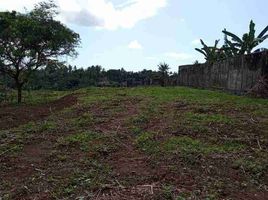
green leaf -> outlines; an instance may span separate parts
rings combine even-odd
[[[229,36],[235,41],[239,43],[243,43],[243,42],[239,37],[232,33],[227,31],[223,31],[223,33],[227,35],[228,36]]]
[[[266,26],[263,30],[258,36],[257,38],[261,38],[265,35],[268,30],[268,26]]]
[[[201,38],[200,40],[201,44],[206,48],[208,48],[208,47]]]
[[[205,56],[207,59],[207,54],[203,51],[201,49],[195,48],[195,50],[199,52]]]

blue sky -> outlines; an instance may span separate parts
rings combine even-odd
[[[267,10],[268,4],[267,0],[196,0],[67,0],[55,0],[60,7],[61,11],[59,19],[81,35],[82,43],[79,50],[79,56],[75,59],[67,59],[71,64],[75,64],[79,67],[87,67],[93,65],[101,65],[106,69],[115,69],[124,68],[130,71],[138,71],[145,68],[148,69],[157,70],[157,65],[161,62],[165,62],[169,64],[172,71],[177,71],[179,65],[190,64],[197,60],[203,62],[202,56],[193,49],[200,46],[198,40],[201,38],[209,44],[213,44],[216,38],[223,40],[223,36],[221,32],[224,28],[240,35],[248,31],[249,20],[253,19],[256,24],[257,34],[268,24],[268,15]],[[22,7],[30,8],[40,0],[0,0],[0,10],[17,10],[22,11]],[[267,41],[261,46],[268,47]]]

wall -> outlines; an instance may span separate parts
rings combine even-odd
[[[178,81],[179,85],[184,86],[188,86],[202,88],[212,88],[226,90],[236,93],[244,93],[248,90],[254,86],[260,76],[264,74],[268,74],[268,51],[263,52],[251,54],[233,58],[225,60],[212,64],[205,63],[205,64],[188,65],[179,67],[179,76]]]

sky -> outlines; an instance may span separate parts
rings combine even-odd
[[[256,24],[257,35],[268,23],[268,0],[166,0],[54,0],[59,7],[60,15],[56,18],[81,35],[81,46],[78,50],[79,54],[77,58],[63,58],[69,63],[78,67],[86,67],[94,65],[100,65],[106,69],[118,69],[123,68],[129,71],[139,71],[145,69],[157,70],[157,65],[162,62],[169,64],[172,71],[177,71],[179,65],[192,64],[197,60],[200,62],[204,62],[203,56],[194,50],[201,47],[199,40],[202,38],[208,45],[213,45],[215,40],[220,38],[223,43],[223,35],[221,31],[225,28],[230,31],[240,36],[247,31],[251,18]],[[34,4],[38,3],[41,0],[0,0],[0,11],[13,10],[24,12],[25,8],[32,9]],[[268,40],[259,47],[264,47],[268,48]]]

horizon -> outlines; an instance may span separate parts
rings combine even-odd
[[[222,45],[223,35],[221,31],[225,28],[230,31],[240,36],[248,30],[249,23],[251,19],[256,23],[256,35],[268,24],[266,20],[268,15],[264,10],[268,5],[267,1],[262,0],[257,3],[249,0],[237,0],[233,1],[229,0],[206,0],[201,2],[180,0],[83,0],[71,0],[67,2],[62,0],[55,0],[60,10],[60,15],[56,18],[81,35],[81,48],[77,49],[79,54],[75,59],[63,58],[68,64],[75,65],[79,68],[85,68],[95,65],[100,65],[106,70],[123,68],[127,71],[137,72],[144,69],[156,71],[157,65],[162,62],[169,64],[171,72],[178,72],[178,67],[182,65],[192,64],[197,60],[202,63],[204,60],[201,54],[195,51],[195,47],[201,47],[199,39],[203,39],[207,44],[212,45],[216,39],[221,39]],[[33,5],[42,1],[38,0],[17,1],[13,0],[2,0],[0,7],[0,11],[9,10],[14,10],[23,12],[25,8],[29,10],[33,8]],[[268,46],[268,41],[265,41],[259,48]]]

